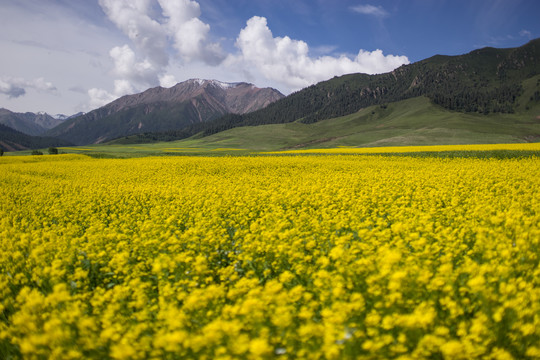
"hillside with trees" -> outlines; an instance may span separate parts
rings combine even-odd
[[[236,127],[286,123],[297,121],[308,124],[355,113],[362,109],[375,105],[385,106],[389,103],[422,96],[427,98],[434,104],[447,110],[488,115],[492,113],[513,114],[520,106],[518,100],[524,91],[523,82],[540,74],[540,39],[536,39],[520,47],[507,49],[484,48],[476,50],[464,55],[454,56],[436,55],[430,58],[408,65],[402,66],[391,72],[377,75],[351,74],[331,79],[303,89],[269,105],[263,109],[246,114],[228,114],[214,121],[204,124],[194,124],[176,132],[172,131],[155,134],[140,134],[136,137],[138,142],[187,138],[194,135],[206,136]],[[530,99],[540,99],[540,93],[537,89]]]

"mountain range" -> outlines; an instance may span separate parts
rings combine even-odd
[[[304,136],[314,129],[303,127],[291,134],[291,127],[279,131],[290,134],[291,139],[307,138],[293,146],[309,146],[326,143],[338,146],[341,142],[327,141],[336,137],[345,141],[346,137],[358,139],[357,133],[364,133],[380,141],[384,140],[378,134],[385,121],[393,122],[397,113],[413,114],[410,108],[411,104],[417,104],[419,112],[435,114],[437,118],[449,119],[445,123],[422,117],[421,123],[412,117],[400,120],[399,127],[411,130],[425,128],[455,126],[472,130],[462,139],[454,137],[453,142],[474,142],[476,137],[485,142],[491,140],[483,134],[491,133],[494,139],[506,139],[503,141],[538,141],[540,133],[540,39],[536,39],[518,48],[499,49],[487,47],[457,56],[438,55],[412,64],[402,66],[391,72],[377,75],[351,74],[333,78],[308,87],[290,95],[260,110],[241,115],[229,114],[207,124],[194,124],[184,129],[162,133],[140,134],[119,141],[123,143],[140,143],[156,141],[168,141],[195,136],[201,138],[236,128],[254,127],[261,125],[298,123],[311,124],[328,120],[325,124],[325,133],[313,138]],[[356,114],[358,119],[345,129],[340,129],[335,136],[331,136],[335,119]],[[255,136],[258,144],[265,142],[261,130],[241,131],[243,137]],[[281,134],[269,134],[268,138],[280,138],[283,143],[291,145],[290,141],[282,139]],[[371,142],[364,136],[362,142],[352,144],[359,145]],[[443,138],[430,141],[437,143],[445,142]],[[502,131],[509,137],[498,137]],[[390,103],[392,111],[379,111],[388,108]],[[367,117],[363,110],[371,109]],[[447,128],[453,134],[463,134]],[[420,101],[404,102],[410,99],[417,99]],[[229,137],[237,136],[229,132]],[[269,131],[277,131],[275,127]]]
[[[454,126],[471,129],[482,123],[479,138],[489,142],[489,135],[506,133],[509,137],[493,137],[510,141],[537,141],[540,137],[540,38],[519,47],[506,49],[482,48],[460,56],[437,55],[418,62],[400,67],[391,72],[377,75],[351,74],[333,78],[308,87],[285,97],[276,90],[269,88],[261,89],[246,83],[225,83],[214,80],[191,79],[168,89],[160,87],[150,89],[139,94],[125,96],[91,112],[65,120],[43,133],[27,124],[27,131],[61,139],[79,145],[111,141],[127,143],[167,141],[192,137],[201,138],[243,127],[242,136],[264,137],[264,127],[252,134],[248,129],[262,125],[294,123],[295,135],[283,143],[298,147],[319,144],[330,138],[359,139],[360,132],[363,143],[369,143],[369,135],[385,143],[380,132],[376,137],[377,130],[399,118],[401,127],[409,129],[429,128],[437,122],[437,127]],[[454,142],[474,141],[473,132]],[[324,128],[325,134],[316,135],[316,128]],[[327,136],[339,127],[338,136]],[[295,145],[294,138],[308,139]],[[11,123],[0,122],[12,127],[15,118],[11,115]],[[417,115],[408,118],[399,114]],[[325,122],[319,127],[314,125],[320,122]],[[340,145],[333,140],[329,144]],[[344,117],[350,120],[336,120]],[[429,118],[426,113],[436,117]]]
[[[79,113],[72,116],[67,116],[62,114],[50,115],[44,112],[32,113],[33,112],[19,113],[13,112],[3,108],[0,108],[0,123],[13,129],[28,135],[36,136],[43,135],[47,130],[51,129],[60,124],[64,121],[72,117],[82,115],[82,113]]]
[[[229,113],[242,114],[260,109],[284,97],[279,91],[271,88],[259,88],[249,83],[226,83],[214,80],[191,79],[169,88],[158,87],[149,89],[138,94],[124,96],[100,108],[83,115],[68,120],[48,131],[46,135],[66,140],[78,144],[101,143],[116,138],[144,132],[156,132],[181,129],[189,125],[209,122]]]
[[[74,144],[67,141],[56,138],[43,136],[33,136],[23,133],[3,124],[0,123],[0,148],[6,151],[17,151],[31,149],[36,149],[63,146],[69,146]]]

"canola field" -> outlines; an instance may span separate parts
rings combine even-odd
[[[517,159],[446,159],[363,155],[196,157],[163,157],[128,159],[94,159],[81,155],[0,157],[0,359],[475,359],[540,359],[540,159],[533,157]]]

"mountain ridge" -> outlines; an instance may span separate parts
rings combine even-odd
[[[0,108],[0,123],[25,134],[33,136],[38,136],[43,134],[50,129],[62,123],[66,119],[54,117],[44,112],[33,113],[31,112],[20,113],[14,112],[4,108]]]
[[[146,131],[163,131],[179,129],[195,123],[202,123],[210,121],[228,113],[242,114],[262,108],[275,101],[285,96],[273,88],[259,88],[251,84],[242,82],[236,83],[226,83],[215,80],[191,79],[177,84],[171,88],[155,87],[137,94],[124,96],[100,108],[78,117],[71,119],[48,131],[47,135],[64,139],[79,144],[98,143],[115,138]]]

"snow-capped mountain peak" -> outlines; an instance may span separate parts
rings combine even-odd
[[[200,86],[209,85],[207,84],[212,85],[224,89],[224,90],[236,87],[241,83],[234,82],[236,83],[229,83],[216,80],[210,80],[195,78],[197,79],[192,79],[189,81],[196,83]]]

